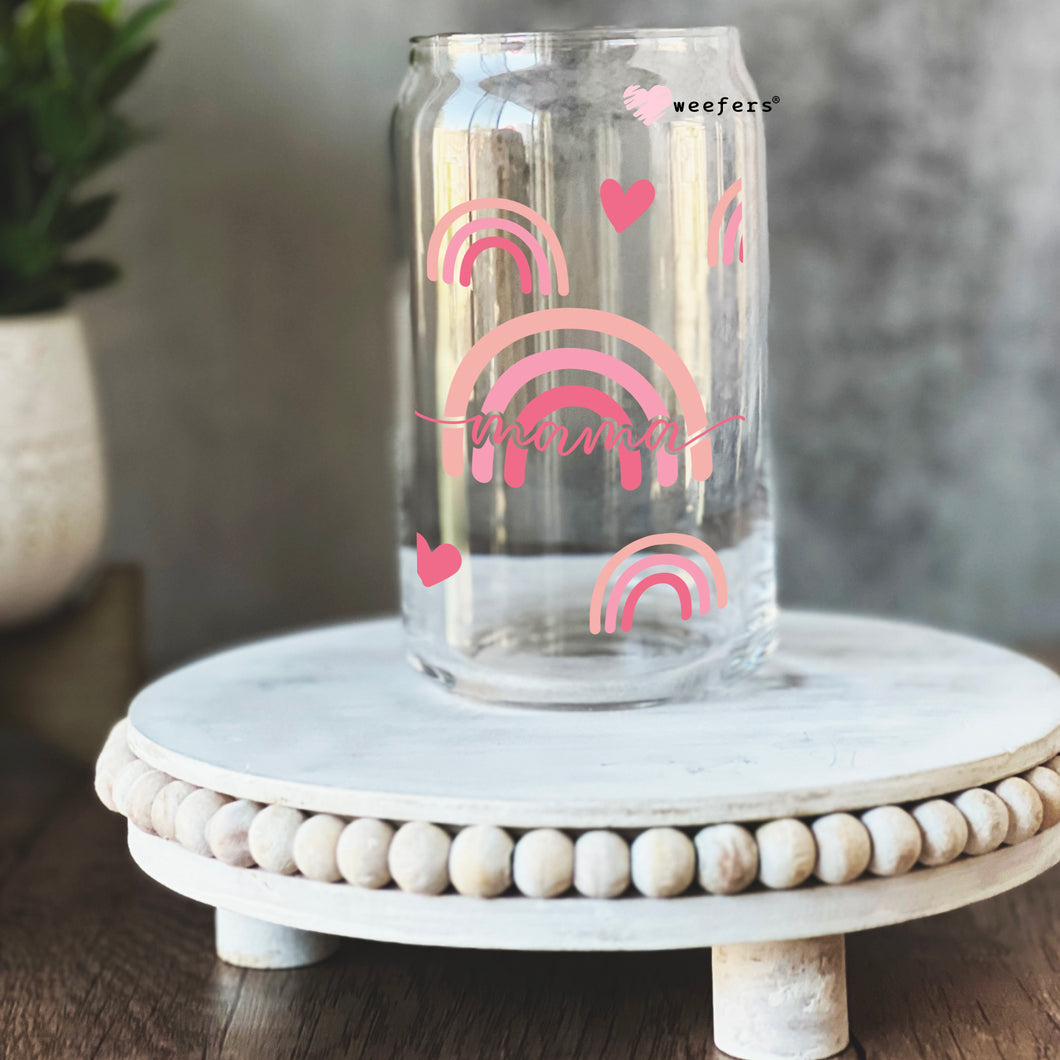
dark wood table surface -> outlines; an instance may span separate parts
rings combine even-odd
[[[585,1060],[708,1058],[722,1056],[712,1047],[709,952],[607,955],[519,954],[422,948],[349,941],[337,956],[316,967],[284,972],[257,972],[226,966],[213,955],[212,910],[174,895],[141,874],[125,852],[123,820],[97,805],[87,772],[28,738],[0,734],[0,1057],[23,1058],[287,1057],[446,1058],[535,1058]],[[854,1041],[843,1060],[1055,1060],[1060,1057],[1060,868],[1021,888],[955,913],[848,937],[850,1012]]]

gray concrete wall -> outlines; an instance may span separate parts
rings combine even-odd
[[[771,336],[775,444],[781,500],[780,557],[784,601],[904,614],[1004,638],[1060,634],[1060,62],[1060,5],[1050,2],[811,0],[691,3],[550,3],[419,0],[369,5],[358,0],[182,0],[164,28],[165,51],[134,101],[136,112],[162,135],[115,171],[125,201],[97,247],[117,254],[129,272],[123,287],[83,303],[95,345],[109,437],[114,500],[109,552],[147,565],[153,656],[160,665],[259,632],[393,606],[388,452],[361,474],[352,473],[354,449],[386,425],[389,226],[386,127],[412,32],[538,28],[591,24],[737,24],[758,89],[783,98],[767,125],[773,269]]]

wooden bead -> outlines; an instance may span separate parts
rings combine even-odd
[[[871,859],[872,845],[868,830],[855,816],[845,813],[833,813],[814,820],[811,828],[816,843],[817,853],[813,874],[824,883],[833,884],[847,883],[861,876],[867,868]]]
[[[697,833],[693,843],[696,851],[698,881],[703,889],[712,894],[734,894],[746,889],[757,878],[759,857],[757,843],[748,829],[736,824],[726,823],[705,827]]]
[[[176,841],[187,850],[208,857],[211,853],[205,834],[207,822],[221,807],[232,801],[229,797],[204,788],[200,788],[188,795],[181,803],[175,814],[174,825],[174,833]]]
[[[336,816],[328,814],[317,814],[310,817],[300,825],[295,834],[292,850],[294,860],[299,872],[307,878],[325,882],[334,882],[341,878],[336,855],[338,840],[347,822]]]
[[[220,808],[207,822],[204,834],[212,855],[223,863],[244,868],[253,866],[255,862],[248,845],[248,832],[252,822],[262,808],[260,804],[243,799],[237,799]]]
[[[533,898],[552,898],[564,893],[572,886],[574,866],[574,842],[564,833],[555,829],[536,829],[523,835],[515,845],[513,861],[513,877],[516,886],[523,895]]]
[[[769,822],[757,828],[755,835],[758,848],[759,866],[758,877],[765,886],[775,889],[784,889],[796,886],[805,881],[812,873],[816,862],[816,846],[811,828],[793,817]]]
[[[1043,807],[1042,800],[1033,786],[1021,777],[1009,777],[993,785],[993,791],[1006,805],[1008,812],[1008,826],[1004,842],[1008,845],[1014,845],[1025,841],[1037,833],[1041,825],[1043,817]]]
[[[880,876],[896,876],[908,872],[916,863],[921,854],[922,842],[920,830],[914,818],[905,810],[896,806],[885,806],[872,809],[862,814],[861,820],[869,832],[872,845],[872,855],[868,866],[871,873]]]
[[[951,800],[967,821],[969,834],[964,853],[972,855],[980,855],[994,850],[1002,844],[1008,832],[1009,824],[1009,814],[1006,805],[995,793],[982,788],[973,788],[961,793]]]
[[[101,749],[101,756],[103,751],[112,750],[117,747],[123,747],[127,749],[128,718],[126,717],[116,722],[109,730]]]
[[[646,830],[637,836],[631,846],[631,875],[633,884],[640,893],[648,897],[662,898],[680,895],[692,885],[696,870],[695,847],[687,835],[674,828],[661,827]]]
[[[388,859],[390,874],[397,885],[405,892],[423,894],[441,894],[449,884],[448,861],[451,838],[442,828],[427,822],[417,821],[407,823],[398,828],[390,844]]]
[[[921,834],[921,850],[919,861],[924,866],[939,866],[953,861],[965,850],[969,834],[967,821],[958,809],[945,799],[932,799],[916,805],[911,812]]]
[[[305,820],[305,815],[297,808],[281,805],[270,805],[259,811],[249,826],[247,837],[249,853],[257,865],[269,872],[291,876],[298,871],[294,856],[294,844],[296,833]]]
[[[574,886],[582,895],[592,898],[612,898],[621,894],[628,888],[630,881],[630,853],[626,841],[617,833],[604,830],[595,830],[584,833],[576,840],[574,854]]]
[[[116,812],[112,794],[112,788],[115,777],[125,766],[137,759],[128,746],[126,739],[126,723],[124,719],[112,728],[97,759],[95,775],[95,789],[98,799],[111,811]]]
[[[1042,830],[1048,829],[1060,822],[1060,775],[1051,769],[1038,766],[1023,774],[1023,778],[1035,788],[1042,802],[1043,808],[1043,813],[1041,825]]]
[[[388,862],[389,849],[395,830],[386,822],[370,818],[353,820],[345,828],[339,838],[336,850],[336,861],[342,877],[348,882],[356,886],[372,889],[384,887],[391,880]]]
[[[487,898],[499,896],[510,886],[512,878],[512,859],[514,844],[507,832],[496,826],[476,825],[462,829],[452,841],[449,856],[449,875],[454,888],[461,894],[473,897]]]
[[[132,787],[141,777],[153,772],[153,767],[137,758],[122,767],[114,778],[111,794],[116,811],[124,816],[128,816],[127,798]]]
[[[199,788],[182,780],[173,780],[157,792],[151,807],[151,819],[153,831],[162,838],[172,841],[176,839],[175,821],[177,810],[186,797]]]
[[[152,808],[154,800],[160,790],[172,782],[173,778],[160,771],[152,770],[140,776],[131,786],[125,798],[126,814],[131,822],[143,832],[154,833],[152,821]]]

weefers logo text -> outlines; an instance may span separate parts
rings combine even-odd
[[[780,104],[780,96],[774,96],[769,100],[734,100],[730,101],[729,97],[724,96],[717,100],[696,101],[672,100],[672,106],[677,113],[690,112],[700,112],[721,114],[725,112],[727,106],[734,112],[754,113],[760,110],[761,113],[769,113],[775,105]]]

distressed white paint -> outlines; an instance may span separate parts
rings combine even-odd
[[[327,958],[338,949],[339,940],[331,936],[299,930],[279,924],[258,920],[240,913],[218,908],[215,913],[215,939],[218,956],[229,964],[256,969],[279,969],[299,967],[316,963]]]
[[[726,1053],[741,1060],[823,1060],[843,1050],[849,1041],[845,970],[845,947],[842,935],[823,938],[717,947],[712,954],[715,1044]]]
[[[486,901],[457,894],[413,894],[391,887],[375,890],[236,868],[129,827],[129,851],[143,870],[170,889],[199,901],[304,930],[375,940],[466,948],[574,951],[670,950],[845,933],[942,913],[1017,887],[1060,861],[1060,829],[1043,833],[1015,847],[1004,846],[993,853],[898,877],[868,877],[842,886],[808,885],[787,891],[754,890],[735,895],[691,895],[665,900],[628,895],[618,900],[576,896],[541,899],[505,896]]]
[[[406,665],[397,619],[343,625],[267,641],[214,656],[160,679],[138,696],[130,711],[129,744],[147,763],[173,776],[238,797],[349,816],[522,827],[642,827],[701,824],[825,813],[921,799],[982,784],[1035,765],[1060,748],[1060,677],[1037,663],[994,645],[909,624],[811,613],[785,613],[781,620],[781,648],[759,674],[724,698],[613,712],[562,712],[500,707],[460,699]]]

